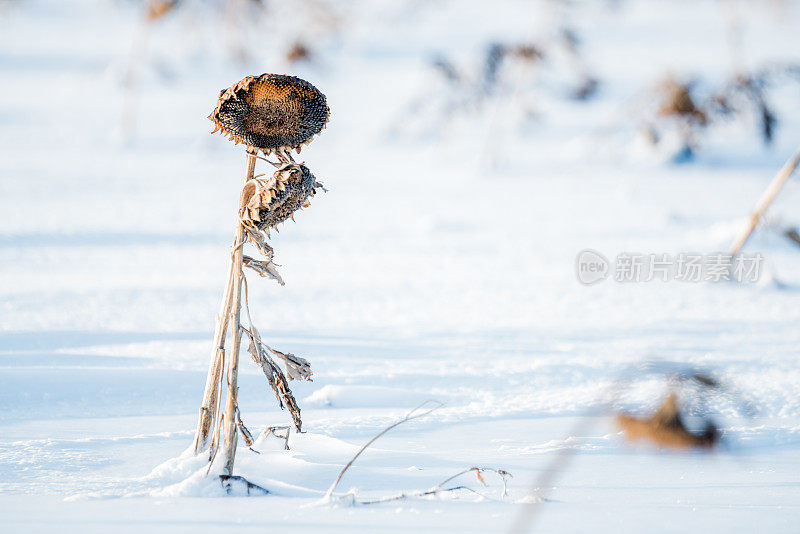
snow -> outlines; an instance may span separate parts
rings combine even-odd
[[[269,3],[274,12],[233,33],[236,14],[220,11],[216,2],[190,2],[151,27],[142,56],[134,131],[124,132],[125,78],[134,41],[142,38],[140,2],[0,0],[0,402],[0,523],[3,531],[206,532],[234,525],[243,531],[344,532],[408,531],[505,532],[530,498],[532,484],[565,445],[577,451],[539,507],[534,532],[795,531],[800,515],[800,401],[799,330],[800,250],[779,233],[797,224],[798,181],[792,177],[746,248],[767,260],[759,283],[578,283],[574,257],[588,247],[613,259],[618,253],[709,253],[727,249],[774,173],[796,148],[800,125],[797,85],[777,86],[769,98],[780,118],[774,146],[765,148],[747,120],[715,125],[694,162],[672,165],[668,152],[643,145],[625,112],[668,72],[719,83],[730,71],[724,11],[713,1],[557,3],[514,0],[407,2],[373,0],[331,5],[340,29],[318,20],[307,2]],[[247,74],[283,72],[305,77],[327,94],[333,114],[329,126],[301,156],[328,190],[271,239],[286,287],[250,276],[252,319],[269,345],[309,359],[315,381],[292,384],[308,432],[290,434],[289,451],[272,435],[239,450],[235,471],[271,491],[267,497],[225,497],[218,482],[205,476],[205,460],[188,454],[201,398],[244,164],[243,150],[210,133],[209,115],[218,92]],[[590,409],[619,374],[648,358],[704,367],[753,398],[759,415],[747,419],[728,396],[709,404],[727,439],[719,454],[669,454],[626,444],[608,417]],[[556,67],[506,74],[537,87],[440,120],[448,89],[428,65],[438,53],[474,76],[489,41],[541,41],[563,19],[582,37],[586,63],[601,83],[597,97],[582,103],[563,97],[564,75]],[[799,4],[734,4],[744,25],[745,66],[797,60]],[[343,466],[370,437],[428,398],[446,406],[386,433],[357,460],[336,491],[361,501],[424,490],[473,465],[511,472],[506,499],[498,476],[484,472],[485,488],[471,472],[456,480],[486,496],[463,492],[370,505],[319,502]],[[291,421],[277,406],[259,369],[243,356],[240,383],[242,418],[253,433]],[[616,406],[642,414],[654,408],[667,389],[663,381],[652,375],[623,392]],[[288,65],[282,55],[297,35],[315,39],[317,58],[310,64]],[[572,431],[588,410],[593,414],[582,436]],[[244,63],[232,59],[237,42],[251,55]]]

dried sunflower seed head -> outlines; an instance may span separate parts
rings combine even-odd
[[[259,76],[248,76],[221,92],[216,108],[209,117],[215,124],[215,132],[220,130],[236,143],[244,143],[268,154],[277,149],[297,149],[306,144],[325,127],[330,113],[325,96],[309,82],[293,76],[274,74],[263,74]]]
[[[294,213],[306,204],[315,192],[315,188],[321,186],[307,167],[301,164],[284,164],[268,179],[257,179],[249,182],[244,192],[244,199],[247,209],[241,216],[260,230],[267,230],[292,217]]]

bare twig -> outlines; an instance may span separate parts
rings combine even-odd
[[[462,471],[446,479],[435,487],[440,488],[449,482],[469,472],[475,471],[478,479],[484,486],[487,486],[486,482],[480,474],[484,472],[494,472],[500,477],[503,483],[503,491],[502,496],[503,498],[507,496],[507,479],[514,476],[505,470],[482,467],[472,467]]]
[[[445,405],[441,402],[433,400],[426,400],[406,414],[405,416],[384,429],[367,442],[344,467],[336,479],[327,491],[324,499],[329,501],[345,473],[353,464],[358,457],[373,443],[382,436],[394,428],[402,424],[415,419],[423,417]],[[435,404],[432,408],[419,412],[423,407],[430,404]]]
[[[358,504],[363,505],[381,504],[382,503],[403,500],[409,498],[431,496],[443,493],[452,492],[463,490],[475,493],[485,498],[485,496],[466,486],[457,486],[450,488],[435,488],[430,490],[407,493],[403,493],[368,501],[358,501]]]
[[[272,426],[265,428],[262,434],[266,439],[269,435],[273,435],[279,439],[284,440],[284,450],[290,450],[289,441],[291,426]],[[285,430],[287,434],[283,435],[278,434],[277,430]]]
[[[461,471],[453,476],[449,477],[436,486],[428,490],[411,492],[407,493],[405,492],[395,495],[367,501],[358,501],[357,504],[364,505],[378,504],[388,502],[412,498],[431,496],[437,495],[443,493],[459,491],[466,491],[471,492],[485,499],[501,502],[500,501],[468,487],[463,485],[447,488],[442,487],[447,483],[463,475],[474,471],[482,485],[488,485],[481,475],[482,472],[493,472],[498,474],[502,480],[503,484],[503,488],[502,499],[507,495],[507,479],[513,475],[504,470],[481,467],[473,467]]]

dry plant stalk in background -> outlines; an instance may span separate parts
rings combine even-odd
[[[760,198],[754,209],[747,226],[740,235],[736,238],[731,247],[730,254],[733,257],[737,256],[749,238],[767,208],[778,194],[784,184],[789,178],[800,162],[800,148],[783,166],[778,172]],[[787,236],[791,239],[793,239],[791,232],[787,232]]]
[[[281,408],[288,407],[296,429],[300,432],[302,424],[299,408],[287,383],[294,379],[311,379],[311,366],[305,359],[273,349],[264,343],[250,316],[244,267],[249,267],[261,276],[284,283],[273,262],[274,251],[267,242],[270,230],[293,216],[301,207],[307,207],[319,184],[306,166],[295,162],[289,152],[294,148],[297,152],[325,127],[329,114],[325,96],[305,80],[286,75],[266,74],[259,76],[248,76],[221,93],[217,105],[210,118],[215,124],[215,132],[220,130],[237,143],[246,143],[246,161],[245,182],[240,198],[232,255],[220,310],[217,318],[210,364],[194,442],[195,454],[208,450],[210,465],[221,448],[224,458],[221,478],[224,488],[230,491],[232,482],[244,483],[249,494],[257,487],[233,475],[238,433],[249,447],[253,442],[252,435],[242,421],[238,405],[238,368],[242,334],[251,340],[248,351],[264,372]],[[270,178],[255,177],[257,158],[266,161],[277,168]],[[220,402],[223,374],[227,371],[227,396],[220,420]],[[248,243],[255,248],[262,259],[244,255],[243,248]],[[241,314],[243,293],[248,325],[243,327]],[[279,161],[275,162],[259,156],[259,151],[267,155],[274,153]],[[283,360],[286,370],[285,375],[272,356]],[[230,352],[226,354],[226,341],[230,333]]]

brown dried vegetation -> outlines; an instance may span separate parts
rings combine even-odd
[[[690,449],[694,448],[709,449],[715,445],[719,438],[719,432],[716,426],[710,421],[706,421],[706,425],[702,432],[694,433],[688,430],[683,421],[677,397],[673,392],[667,397],[662,405],[652,416],[641,418],[626,414],[620,414],[615,418],[618,425],[625,433],[629,441],[647,440],[660,448],[673,449]]]
[[[247,446],[251,448],[255,441],[239,413],[237,380],[241,337],[246,334],[250,341],[248,352],[263,371],[281,409],[288,408],[297,432],[303,428],[300,409],[288,384],[290,380],[311,380],[312,372],[309,362],[303,358],[271,348],[264,343],[251,317],[248,295],[248,285],[242,268],[246,267],[285,285],[273,262],[274,250],[267,242],[270,230],[290,218],[294,220],[294,213],[309,204],[310,198],[321,185],[307,167],[294,161],[288,151],[306,144],[325,127],[329,114],[325,96],[309,83],[297,77],[273,74],[246,77],[221,93],[210,119],[215,123],[215,132],[220,130],[236,142],[247,144],[245,183],[241,193],[231,264],[215,332],[214,346],[195,441],[196,454],[209,448],[209,471],[219,449],[225,456],[221,482],[226,491],[233,492],[233,482],[243,487],[248,493],[257,488],[233,474],[237,435],[241,436]],[[270,177],[254,176],[257,159],[263,159],[277,168]],[[227,375],[227,397],[224,412],[220,414],[222,377]],[[243,255],[243,247],[249,243],[262,258]],[[246,328],[241,322],[242,292],[244,296],[244,309],[248,320]],[[259,151],[277,156],[277,163],[258,156]],[[230,354],[226,354],[225,346],[228,330],[232,339]],[[281,370],[273,356],[285,362],[286,374]]]

